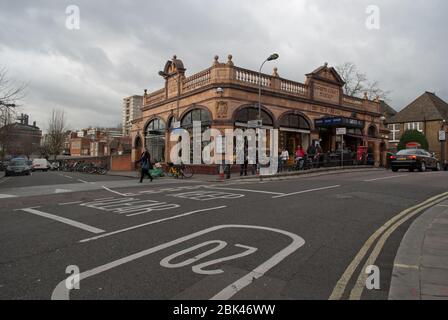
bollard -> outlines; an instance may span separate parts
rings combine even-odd
[[[224,180],[224,167],[222,163],[219,167],[219,174],[220,180]]]

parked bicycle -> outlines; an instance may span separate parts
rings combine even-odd
[[[181,163],[180,165],[176,165],[172,163],[168,163],[168,168],[169,166],[167,173],[168,176],[176,178],[176,179],[181,178],[190,178],[194,175],[194,171],[191,167],[187,167],[185,164]]]

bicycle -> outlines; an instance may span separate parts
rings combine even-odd
[[[194,171],[189,167],[182,163],[180,165],[176,165],[172,163],[168,163],[169,169],[167,173],[168,176],[176,178],[176,179],[180,177],[183,178],[190,178],[194,175]]]

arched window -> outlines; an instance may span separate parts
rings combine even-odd
[[[146,147],[150,153],[152,162],[163,162],[165,154],[165,123],[160,118],[155,118],[149,123],[145,129]]]
[[[310,125],[306,118],[300,115],[292,114],[287,114],[280,119],[280,127],[295,129],[304,130],[310,130]]]
[[[206,127],[211,125],[212,119],[210,112],[206,110],[202,109],[193,109],[183,116],[181,123],[182,128],[187,129],[188,131],[188,129],[193,127],[193,122],[196,121],[201,121],[201,126]]]
[[[201,108],[197,108],[190,111],[183,116],[181,120],[181,127],[189,132],[190,140],[190,161],[193,162],[193,126],[194,122],[200,122],[201,126],[201,133],[203,133],[212,126],[212,118],[211,113],[207,110]],[[201,142],[202,149],[211,142],[201,139],[202,143]]]
[[[235,126],[243,126],[241,127],[247,126],[247,122],[252,120],[256,120],[259,119],[259,112],[257,107],[248,107],[241,109],[237,114],[235,118]],[[261,117],[263,126],[272,127],[273,127],[273,120],[272,118],[265,110],[261,109]]]
[[[371,137],[375,137],[377,136],[377,132],[376,127],[372,125],[372,127],[371,125],[368,129],[368,136]]]

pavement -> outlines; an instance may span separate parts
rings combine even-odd
[[[381,168],[375,168],[371,166],[348,166],[344,167],[318,168],[308,170],[285,172],[280,172],[274,175],[266,176],[253,176],[255,175],[241,176],[235,172],[227,180],[217,174],[215,175],[195,174],[193,179],[197,180],[210,182],[225,181],[231,180],[232,181],[257,181],[261,179],[265,181],[270,180],[278,180],[292,178],[299,176],[309,175],[332,174],[356,172],[367,171],[372,171],[385,170]],[[136,171],[109,171],[106,175],[113,176],[117,176],[131,178],[137,178],[140,176],[140,172]]]
[[[426,210],[410,227],[403,239],[398,250],[394,263],[389,299],[394,300],[448,300],[448,201],[442,201]]]
[[[222,299],[326,299],[381,300],[388,299],[393,291],[397,265],[418,266],[411,262],[397,262],[403,243],[414,225],[433,207],[441,211],[448,198],[448,172],[397,172],[374,169],[365,171],[347,171],[334,174],[316,173],[273,180],[256,180],[205,181],[197,178],[181,180],[171,179],[145,180],[142,185],[134,178],[56,172],[36,173],[29,177],[14,177],[0,181],[0,299]],[[439,216],[425,232],[425,239],[431,240],[433,245],[444,246],[442,227],[445,217]],[[379,289],[369,289],[365,286],[366,268],[376,265],[381,272]],[[81,272],[79,289],[66,287],[66,280],[76,269]],[[444,271],[442,265],[432,258],[422,266]],[[434,247],[431,252],[443,257]]]

